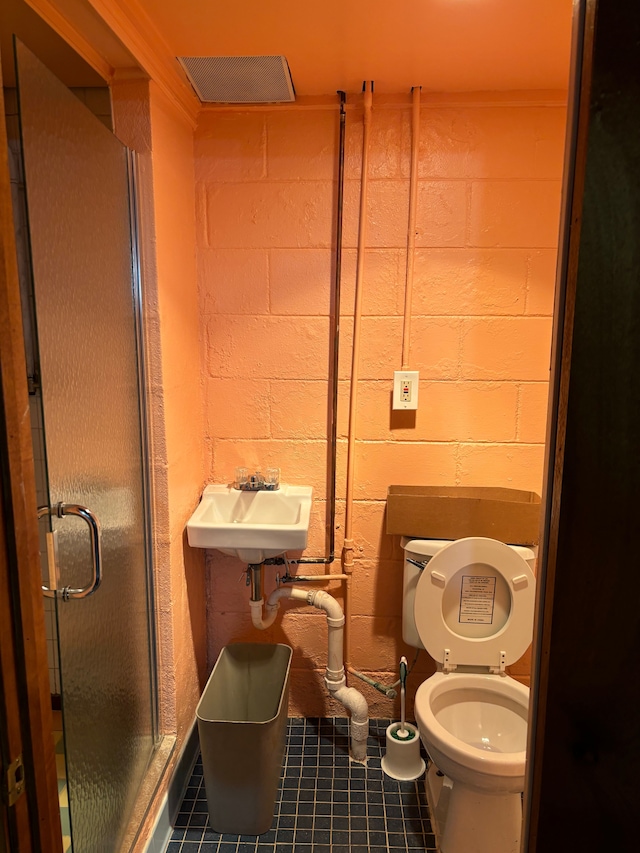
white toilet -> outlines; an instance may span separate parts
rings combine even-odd
[[[426,649],[438,664],[438,671],[417,688],[415,714],[420,736],[431,759],[427,779],[427,795],[439,850],[443,853],[518,853],[520,845],[528,715],[529,689],[505,674],[505,667],[519,658],[531,643],[535,594],[534,551],[521,546],[510,546],[492,539],[471,537],[454,541],[401,539],[405,552],[403,634],[406,643]]]

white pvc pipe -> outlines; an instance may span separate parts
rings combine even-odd
[[[273,624],[275,620],[277,612],[280,606],[279,601],[283,598],[289,598],[307,601],[308,597],[307,591],[290,587],[281,587],[276,589],[270,594],[265,607],[266,614],[263,617],[263,611],[264,599],[249,602],[251,611],[252,623],[255,627],[261,630],[265,630]]]
[[[327,617],[328,631],[328,656],[325,680],[327,688],[330,692],[345,684],[344,653],[343,647],[345,618],[341,607],[335,599],[323,590],[311,590],[309,598],[309,603],[317,608],[325,611]]]
[[[366,761],[366,749],[369,730],[368,707],[365,697],[355,688],[343,686],[332,692],[334,698],[341,702],[351,713],[350,727],[351,735],[351,756],[353,760],[361,762]]]
[[[309,603],[318,608],[324,610],[331,626],[335,622],[337,626],[344,625],[345,617],[341,606],[330,594],[323,590],[312,590],[308,592],[310,597]]]
[[[264,600],[250,601],[252,623],[257,628],[263,630],[272,625],[280,605],[280,599],[285,598],[304,601],[325,612],[328,626],[328,651],[325,684],[331,696],[338,700],[351,713],[351,755],[354,760],[362,762],[366,760],[366,747],[369,727],[368,722],[368,706],[365,698],[357,689],[346,686],[344,662],[344,633],[345,617],[341,606],[333,597],[323,590],[305,590],[293,587],[279,587],[270,594],[265,607],[266,615],[262,616]]]
[[[312,591],[308,603],[326,612],[328,625],[328,658],[325,683],[330,694],[350,711],[351,717],[350,725],[351,737],[351,756],[353,760],[362,762],[366,760],[366,748],[369,729],[368,718],[368,706],[365,698],[357,689],[346,686],[343,652],[343,630],[345,619],[341,606],[334,598],[323,590]]]

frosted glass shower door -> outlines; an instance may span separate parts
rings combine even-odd
[[[51,523],[57,539],[58,587],[84,588],[91,579],[92,563],[89,528],[81,518],[58,517],[53,509],[60,503],[86,506],[99,521],[102,550],[102,582],[90,596],[67,600],[56,594],[63,718],[73,853],[110,853],[118,849],[155,744],[155,714],[145,501],[136,317],[137,291],[132,256],[128,152],[97,118],[21,44],[17,45],[20,113],[34,287]]]

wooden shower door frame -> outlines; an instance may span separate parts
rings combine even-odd
[[[25,791],[14,804],[3,809],[0,827],[6,838],[11,826],[11,853],[62,853],[62,845],[50,698],[43,598],[40,590],[41,584],[35,482],[21,308],[2,86],[0,71],[0,245],[0,424],[0,511],[0,693],[3,753],[0,757],[5,764],[22,755],[25,779]],[[4,788],[6,769],[3,765],[0,788]]]

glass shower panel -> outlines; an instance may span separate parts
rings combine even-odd
[[[17,44],[19,100],[41,374],[45,442],[51,507],[59,502],[84,505],[97,517],[101,530],[103,580],[89,597],[67,600],[56,596],[61,674],[63,718],[73,853],[107,853],[117,850],[154,746],[154,697],[145,524],[144,481],[136,338],[136,291],[133,276],[127,150],[32,53]],[[59,587],[83,588],[90,580],[92,563],[89,529],[81,518],[51,516],[56,538]]]

